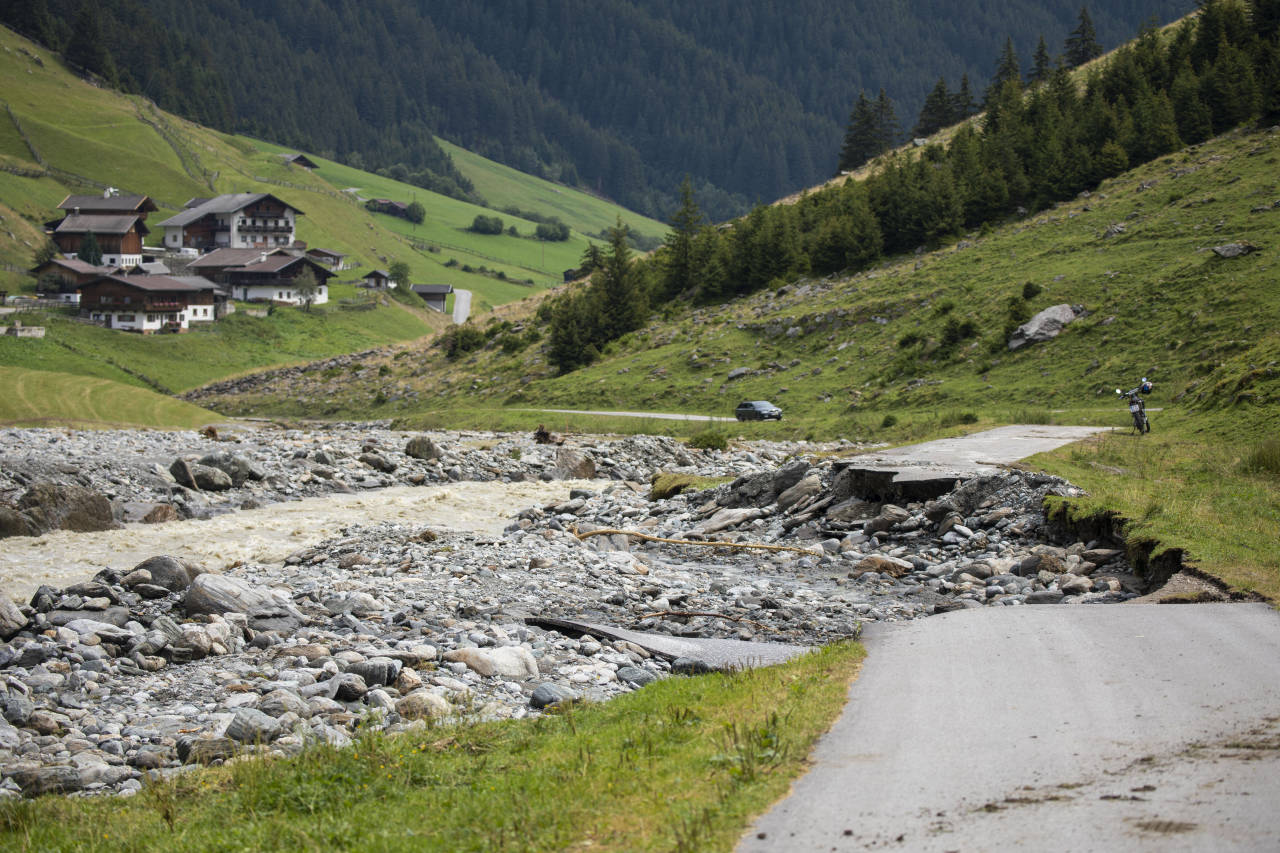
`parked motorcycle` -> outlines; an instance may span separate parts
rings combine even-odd
[[[1123,391],[1117,387],[1116,394],[1121,397],[1127,399],[1128,407],[1132,417],[1134,427],[1139,434],[1150,433],[1150,424],[1145,409],[1145,401],[1139,396],[1140,392],[1144,394],[1151,392],[1153,385],[1144,377],[1138,386],[1128,391]]]

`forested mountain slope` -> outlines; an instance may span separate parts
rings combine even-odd
[[[956,84],[965,73],[980,92],[1007,37],[1028,64],[1041,34],[1055,55],[1078,20],[1078,0],[958,4],[913,0],[888,5],[869,1],[804,0],[780,5],[768,0],[512,0],[502,3],[462,0],[424,5],[402,0],[211,0],[197,4],[164,0],[2,0],[2,20],[61,46],[95,42],[110,48],[110,72],[127,88],[143,92],[165,107],[218,127],[272,138],[356,165],[387,168],[400,163],[424,185],[462,195],[472,189],[431,138],[433,133],[525,171],[592,188],[644,213],[665,217],[675,206],[677,185],[688,172],[701,205],[715,219],[740,213],[755,200],[769,201],[832,174],[846,118],[860,90],[887,89],[907,130],[939,75]],[[1162,23],[1192,10],[1192,0],[1117,0],[1090,10],[1101,44],[1110,48],[1153,16]],[[76,50],[85,65],[105,61],[100,51]],[[100,40],[76,36],[97,29]]]

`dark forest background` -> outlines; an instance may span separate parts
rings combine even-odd
[[[524,171],[597,191],[643,213],[666,218],[679,203],[677,188],[686,173],[702,211],[720,220],[833,175],[846,125],[860,93],[888,92],[906,133],[940,77],[956,82],[966,75],[978,93],[987,85],[1006,40],[1028,62],[1042,37],[1055,57],[1078,22],[1080,0],[973,2],[837,0],[532,0],[420,2],[391,0],[0,0],[0,19],[125,89],[146,94],[164,108],[223,130],[247,133],[465,197],[472,191],[431,137],[435,134]],[[1111,48],[1151,21],[1165,23],[1195,8],[1192,0],[1111,0],[1088,9],[1101,46]]]

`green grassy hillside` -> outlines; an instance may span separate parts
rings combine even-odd
[[[0,366],[0,384],[6,391],[0,398],[0,426],[67,426],[81,428],[136,426],[164,428],[193,428],[223,420],[216,413],[153,391],[106,379]]]

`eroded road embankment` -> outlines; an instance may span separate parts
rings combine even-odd
[[[869,657],[843,715],[815,752],[813,769],[742,839],[740,851],[897,849],[917,851],[1030,849],[1046,851],[1280,850],[1280,644],[1280,614],[1263,604],[1208,604],[1179,606],[1029,607],[973,610],[869,630]]]

